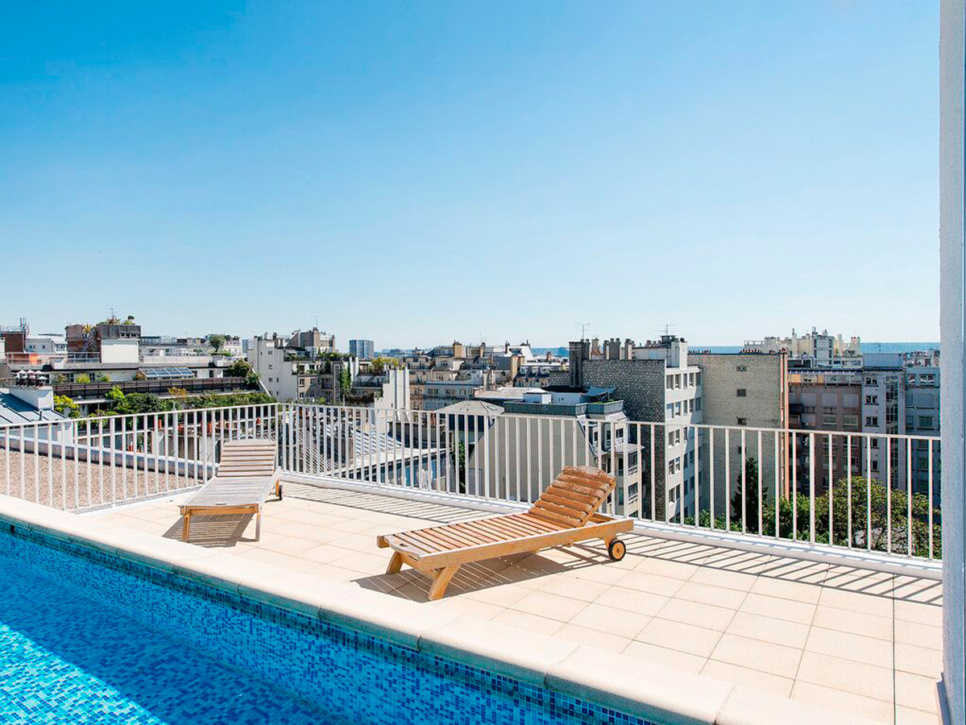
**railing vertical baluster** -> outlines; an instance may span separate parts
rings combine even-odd
[[[710,527],[712,530],[716,528],[715,513],[715,491],[716,487],[715,474],[715,446],[714,442],[715,436],[715,428],[709,428],[709,454],[708,458],[709,472],[709,483],[710,505],[709,509],[710,515]]]
[[[833,512],[834,502],[834,479],[835,481],[833,458],[833,446],[834,444],[833,433],[827,434],[828,452],[827,460],[829,473],[828,478],[827,492],[828,496],[828,518],[829,544],[835,544],[834,535],[834,516]]]
[[[791,493],[792,501],[792,539],[797,542],[798,536],[797,525],[798,519],[797,515],[798,485],[798,455],[797,451],[798,445],[798,435],[792,432],[791,437],[792,459],[793,463],[792,468],[792,489]]]
[[[730,462],[730,428],[724,428],[725,438],[724,444],[725,450],[725,456],[724,460],[725,466],[725,499],[723,503],[725,510],[725,531],[731,531],[731,485]]]
[[[887,536],[886,549],[888,553],[892,553],[892,497],[891,499],[892,478],[891,451],[892,447],[890,438],[886,435],[885,439],[886,445],[886,492],[887,514]]]
[[[815,436],[814,432],[809,432],[809,498],[810,502],[809,511],[809,540],[813,545],[815,542],[816,528],[815,509],[816,489],[815,444]]]
[[[867,550],[871,550],[872,546],[871,541],[871,516],[872,512],[871,507],[871,441],[871,436],[865,437],[866,447],[866,528],[866,546]]]
[[[743,428],[741,432],[741,527],[742,534],[747,532],[747,507],[746,503],[747,497],[747,455],[746,432]]]
[[[847,520],[847,546],[852,549],[853,543],[852,501],[852,435],[848,434],[846,439],[847,457],[847,473],[846,477],[847,489],[847,506],[846,510]]]
[[[527,475],[526,498],[524,499],[527,503],[532,502],[532,480],[531,437],[531,417],[526,415],[526,465]]]
[[[758,513],[758,524],[756,533],[761,535],[763,531],[763,472],[762,443],[762,432],[759,428],[757,432],[757,491]]]
[[[774,486],[775,525],[774,536],[776,539],[780,537],[780,512],[781,486],[785,482],[784,473],[787,469],[787,461],[780,461],[781,457],[780,451],[784,449],[784,445],[780,445],[779,436],[779,431],[776,430],[773,436],[774,452],[774,462],[773,466]]]
[[[521,501],[521,458],[522,452],[520,442],[520,416],[514,416],[515,438],[515,459],[516,473],[514,477],[515,481],[516,495],[516,501]]]
[[[649,424],[650,448],[649,452],[650,460],[650,487],[651,491],[650,506],[651,522],[656,521],[656,507],[657,503],[656,496],[656,482],[655,459],[655,430],[656,424],[652,422]]]
[[[927,440],[928,451],[927,455],[928,475],[927,479],[928,491],[928,554],[930,559],[934,559],[934,534],[933,529],[934,525],[933,502],[933,440]]]
[[[912,482],[912,448],[911,441],[907,440],[905,443],[906,454],[907,504],[907,519],[906,523],[907,539],[907,556],[913,556],[913,544],[912,531],[913,527],[912,510],[912,501],[913,497]]]
[[[542,493],[545,482],[543,470],[543,421],[536,417],[537,441],[537,489],[531,494],[534,498],[539,497]]]
[[[65,426],[60,443],[61,490],[62,500],[66,502],[67,496],[67,430]],[[80,425],[79,421],[74,421],[74,424],[71,428],[71,440],[75,448],[79,443]],[[50,450],[49,461],[52,467],[54,458]],[[77,490],[75,486],[75,495]],[[51,506],[53,504],[51,499]]]

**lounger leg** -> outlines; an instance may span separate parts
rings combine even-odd
[[[189,538],[190,522],[190,513],[187,512],[183,514],[182,541],[187,542]]]
[[[394,574],[400,571],[404,562],[401,553],[397,552],[394,552],[387,567],[386,574]]]
[[[259,509],[256,514],[256,523],[255,540],[258,541],[260,540],[260,532],[261,514],[261,510]]]
[[[448,585],[460,566],[458,564],[445,567],[436,571],[429,593],[428,599],[432,601],[440,599],[443,596]]]

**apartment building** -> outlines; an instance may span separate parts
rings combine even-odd
[[[788,353],[783,351],[773,353],[747,352],[731,354],[704,352],[689,352],[689,362],[701,369],[702,391],[702,423],[712,426],[732,427],[727,433],[718,430],[714,437],[706,430],[699,431],[698,452],[699,510],[710,510],[712,493],[716,515],[722,511],[741,474],[743,443],[746,458],[755,458],[761,475],[764,500],[773,499],[777,485],[778,495],[787,495],[787,480],[785,458],[785,436],[765,431],[759,436],[759,429],[773,430],[786,428],[788,420]]]
[[[345,392],[341,383],[347,370],[350,381],[360,372],[358,360],[351,358],[343,358],[332,352],[335,338],[321,338],[314,329],[308,333],[297,332],[287,339],[276,334],[257,336],[250,341],[247,358],[253,369],[260,377],[260,382],[267,392],[279,401],[322,400],[328,403],[342,403]],[[312,345],[307,348],[299,347],[299,342],[307,342]]]
[[[761,340],[746,340],[743,348],[743,352],[773,353],[786,352],[791,360],[799,361],[804,366],[823,368],[841,368],[854,369],[862,367],[863,361],[860,337],[854,335],[846,342],[840,334],[834,336],[823,330],[820,334],[814,326],[810,333],[800,336],[793,329],[790,337],[766,337]]]
[[[642,470],[636,448],[630,444],[632,428],[619,400],[607,400],[612,391],[596,390],[587,391],[570,389],[554,390],[504,388],[488,392],[475,403],[490,408],[500,407],[503,414],[478,415],[469,428],[466,473],[469,492],[484,493],[488,485],[491,494],[515,500],[535,500],[548,482],[557,476],[566,465],[595,465],[613,475],[617,484],[614,501],[619,513],[636,513],[642,486]],[[450,406],[442,412],[458,410],[457,406]]]
[[[695,510],[695,439],[692,424],[702,422],[702,374],[700,368],[689,363],[687,341],[675,335],[664,335],[659,340],[637,345],[629,338],[621,342],[616,337],[601,345],[585,340],[570,342],[569,379],[572,388],[613,388],[617,399],[623,400],[623,411],[632,420],[655,424],[654,479],[654,510],[659,519],[663,514],[670,518],[693,514]],[[644,440],[640,441],[646,464],[650,462],[650,431],[641,428]],[[645,511],[651,511],[650,485],[644,487]],[[645,472],[644,480],[649,481],[650,472]]]
[[[940,428],[940,368],[936,365],[913,365],[905,367],[906,389],[906,399],[905,412],[907,434],[921,436],[938,436]],[[930,479],[934,481],[933,499],[936,505],[941,505],[941,489],[938,483],[940,479],[940,448],[938,442],[920,441],[911,441],[913,464],[913,492],[918,493],[929,494],[928,485]]]
[[[372,360],[375,356],[375,350],[374,341],[365,339],[349,339],[349,352],[350,356],[363,360]]]

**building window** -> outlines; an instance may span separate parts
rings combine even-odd
[[[865,422],[866,427],[878,427],[879,423],[878,416],[867,416]]]
[[[866,395],[865,400],[865,405],[878,405],[878,395]]]
[[[742,426],[748,425],[747,424],[747,418],[742,417],[738,417],[737,420],[737,425]]]
[[[859,417],[855,415],[844,415],[843,418],[843,423],[845,427],[858,427],[859,423]]]
[[[933,416],[919,416],[919,427],[923,429],[932,429],[933,425]]]
[[[745,365],[737,365],[736,367],[736,371],[739,372],[746,372],[747,370],[747,366]]]
[[[737,389],[737,397],[747,397],[747,390],[745,389]]]
[[[825,414],[827,415],[823,415],[823,424],[827,426],[836,426],[837,422],[837,419],[835,415],[829,415]]]

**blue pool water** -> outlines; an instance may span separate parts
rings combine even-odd
[[[9,558],[0,556],[0,719],[5,722],[176,723],[335,723],[339,720],[262,682],[221,664],[174,639],[142,626],[135,618],[93,601],[75,589],[50,579]]]
[[[5,525],[0,533],[0,722],[127,723],[311,723],[319,725],[388,725],[392,723],[527,725],[652,725],[641,719],[575,698],[391,643],[387,640],[307,617],[115,556]]]

